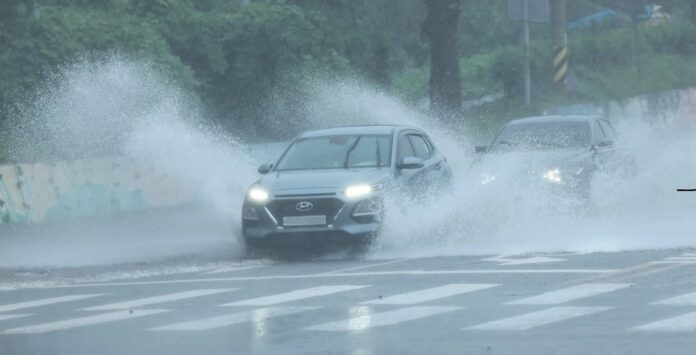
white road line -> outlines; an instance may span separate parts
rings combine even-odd
[[[462,307],[422,307],[417,306],[401,308],[395,310],[372,314],[367,309],[361,315],[344,320],[334,322],[330,322],[305,328],[306,330],[327,331],[360,331],[365,329],[397,324],[426,317],[453,311],[462,309]]]
[[[118,310],[137,308],[166,302],[175,301],[221,293],[236,290],[233,288],[229,288],[225,289],[207,289],[187,291],[180,292],[151,297],[144,298],[108,304],[93,307],[85,308],[82,310],[91,311]]]
[[[148,329],[152,331],[165,331],[188,330],[205,330],[223,327],[238,324],[252,322],[260,322],[270,318],[299,313],[311,310],[319,309],[319,307],[272,307],[270,308],[261,308],[248,311],[219,316],[203,319],[172,324],[164,326]]]
[[[490,322],[471,327],[463,328],[469,330],[526,330],[537,327],[570,319],[603,311],[610,309],[612,307],[555,307],[535,312],[534,312]]]
[[[662,305],[684,305],[691,306],[696,305],[696,292],[690,293],[665,299],[660,301],[654,302],[651,304]]]
[[[663,260],[668,261],[696,261],[696,257],[690,256],[679,256],[675,257],[668,257],[663,259]]]
[[[360,270],[373,267],[388,265],[403,262],[409,260],[413,260],[411,259],[398,259],[396,260],[392,260],[384,262],[376,263],[354,267],[336,270],[320,273],[317,275],[327,275],[346,272],[347,271],[351,271]]]
[[[221,267],[208,271],[201,273],[204,274],[208,274],[206,275],[215,274],[219,274],[223,273],[240,271],[266,267],[270,265],[254,265],[252,266],[229,266]]]
[[[645,331],[668,332],[683,332],[696,330],[696,312],[689,313],[678,316],[639,326],[631,329],[635,331]]]
[[[8,320],[18,318],[26,317],[32,315],[30,314],[7,314],[3,315],[0,315],[0,321]]]
[[[81,327],[135,318],[167,312],[169,310],[155,309],[149,309],[147,310],[125,310],[102,314],[76,318],[21,327],[9,329],[2,332],[0,334],[36,334],[64,330]]]
[[[507,304],[545,305],[550,305],[559,304],[604,293],[610,292],[631,286],[631,284],[611,283],[587,283],[549,292],[534,296],[513,301],[507,302]]]
[[[499,284],[449,284],[441,286],[410,292],[389,296],[384,298],[363,302],[361,304],[380,304],[403,305],[408,305],[420,303],[471,292],[499,286]]]
[[[44,299],[4,305],[0,306],[0,312],[5,312],[28,308],[36,307],[54,304],[59,303],[72,301],[85,299],[102,296],[106,294],[85,294],[81,295],[74,295],[55,297]]]
[[[696,259],[694,260],[666,260],[652,261],[648,263],[652,264],[696,264]]]
[[[223,304],[223,306],[268,306],[293,301],[343,292],[368,287],[365,285],[337,285],[335,286],[322,286],[307,288],[274,295],[266,296],[250,299]]]
[[[240,277],[185,279],[154,281],[115,282],[93,283],[82,283],[67,285],[45,285],[26,287],[22,289],[80,288],[93,287],[128,286],[136,286],[170,284],[201,283],[213,282],[215,283],[229,281],[256,281],[298,279],[331,278],[360,277],[381,276],[411,276],[434,275],[485,274],[604,274],[615,273],[618,269],[465,269],[461,270],[412,270],[345,273],[291,275],[254,276]]]

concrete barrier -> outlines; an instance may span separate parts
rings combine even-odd
[[[195,197],[173,177],[156,172],[153,168],[138,163],[134,160],[125,158],[106,158],[101,159],[0,166],[0,223],[21,222],[38,222],[80,216],[108,215],[119,212],[134,211],[151,208],[173,206],[195,201]]]

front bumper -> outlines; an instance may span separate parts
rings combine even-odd
[[[249,208],[255,209],[257,217],[256,219],[243,218],[242,222],[243,234],[248,245],[287,244],[306,242],[325,242],[335,244],[347,244],[360,243],[370,239],[378,233],[381,225],[379,216],[369,217],[361,216],[355,217],[353,213],[358,205],[366,200],[377,198],[373,196],[358,200],[343,199],[336,196],[318,197],[296,195],[285,198],[275,198],[265,204],[255,204],[246,200],[243,207],[243,211]],[[304,201],[316,202],[321,200],[332,200],[333,209],[326,211],[313,211],[305,213],[283,210],[278,205],[292,205],[297,202]],[[284,226],[283,217],[288,213],[299,215],[305,215],[319,214],[326,215],[326,224],[309,226]]]

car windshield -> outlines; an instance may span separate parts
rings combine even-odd
[[[391,135],[333,135],[329,136],[302,138],[295,141],[281,159],[275,171],[321,169],[354,168],[369,168],[389,166],[391,162]]]
[[[548,150],[576,148],[588,147],[591,142],[590,128],[588,123],[584,122],[536,122],[532,123],[517,123],[506,126],[493,144],[492,151],[506,151]]]

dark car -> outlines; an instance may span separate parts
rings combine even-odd
[[[388,125],[375,125],[332,128],[307,132],[295,138],[276,162],[261,165],[258,172],[265,175],[250,187],[242,208],[243,233],[248,250],[252,251],[280,245],[289,246],[299,244],[322,242],[364,247],[370,243],[380,229],[384,195],[398,190],[416,193],[447,185],[451,178],[451,170],[444,156],[440,154],[427,134],[416,127]]]
[[[613,127],[604,117],[587,115],[569,115],[567,116],[547,116],[519,119],[508,122],[490,145],[476,147],[476,152],[484,155],[477,161],[477,169],[481,175],[481,185],[500,183],[502,171],[515,164],[517,169],[512,177],[508,176],[502,179],[513,179],[527,183],[541,183],[557,193],[582,199],[589,200],[591,196],[591,183],[596,171],[615,169],[621,162],[614,148],[616,137]]]

